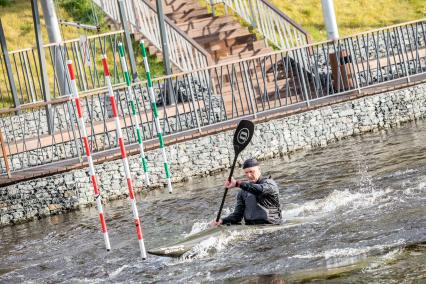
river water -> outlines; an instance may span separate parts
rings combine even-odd
[[[150,256],[144,262],[140,258],[128,200],[114,201],[105,207],[113,251],[107,253],[98,227],[97,211],[93,207],[20,225],[0,228],[0,283],[58,283],[138,282],[147,283],[198,283],[202,282],[235,283],[294,283],[326,280],[331,283],[426,283],[426,122],[416,122],[399,128],[354,137],[332,144],[328,147],[263,162],[264,174],[270,174],[279,184],[284,217],[287,223],[297,225],[286,229],[262,234],[247,233],[243,231],[214,238],[178,259]],[[176,186],[174,195],[158,192],[138,197],[146,246],[150,248],[166,244],[202,229],[213,219],[223,193],[222,185],[227,172],[213,177],[202,178]],[[230,190],[225,207],[225,214],[232,210],[237,190]]]

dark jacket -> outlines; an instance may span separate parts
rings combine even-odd
[[[279,200],[279,193],[277,184],[270,178],[266,178],[260,177],[256,183],[246,182],[241,182],[240,187],[241,189],[237,197],[237,203],[234,212],[228,216],[222,219],[223,224],[241,224],[242,219],[244,218],[245,224],[249,225],[258,224],[277,224],[281,223],[281,210]]]

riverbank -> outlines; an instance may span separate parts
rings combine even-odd
[[[255,134],[251,143],[240,157],[240,160],[249,157],[255,157],[262,160],[292,153],[296,151],[323,147],[330,143],[352,136],[379,129],[392,127],[405,122],[423,118],[426,112],[426,83],[408,88],[366,97],[296,114],[256,125]],[[24,222],[37,218],[62,213],[82,207],[93,205],[95,201],[88,174],[86,169],[80,169],[69,172],[26,181],[0,188],[0,226]],[[224,132],[172,145],[167,148],[174,183],[185,181],[196,177],[210,175],[229,168],[233,158],[232,141],[233,130]],[[127,191],[121,159],[96,165],[103,201],[126,198]],[[130,168],[132,173],[136,192],[145,192],[163,187],[163,167],[161,153],[158,149],[147,153],[151,179],[151,187],[147,186],[143,179],[143,173],[138,156],[129,157]]]

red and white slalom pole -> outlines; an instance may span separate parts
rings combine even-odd
[[[128,161],[122,133],[120,120],[118,114],[117,106],[110,78],[110,74],[106,56],[104,53],[102,56],[102,64],[103,64],[105,80],[107,85],[109,97],[115,122],[118,141],[121,153],[122,160],[127,181],[129,196],[131,203],[134,221],[136,228],[137,236],[141,253],[142,258],[146,259],[147,256],[143,239],[142,231],[134,194],[133,185],[130,172],[130,169]]]
[[[92,185],[95,193],[96,203],[98,211],[101,224],[101,229],[104,237],[105,245],[108,252],[111,248],[105,220],[101,197],[100,192],[97,181],[96,174],[90,150],[87,133],[84,120],[81,104],[78,93],[77,86],[75,80],[74,72],[71,59],[67,61],[68,70],[71,82],[72,94],[72,98],[75,102],[77,113],[77,119],[81,133],[81,138],[83,143],[88,164],[89,168],[89,173]]]

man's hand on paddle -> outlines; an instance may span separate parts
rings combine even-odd
[[[225,187],[229,189],[232,188],[236,187],[237,185],[237,181],[233,178],[230,179],[232,180],[226,180],[224,184]]]
[[[237,187],[238,183],[238,181],[231,177],[231,180],[229,180],[227,179],[224,184],[224,186],[228,189],[232,188]],[[216,227],[220,225],[222,225],[222,220],[219,220],[217,223],[216,220],[214,220],[210,223],[211,227]]]
[[[212,226],[210,227],[216,227],[222,224],[222,220],[220,219],[217,223],[216,220],[213,220],[210,225]]]

